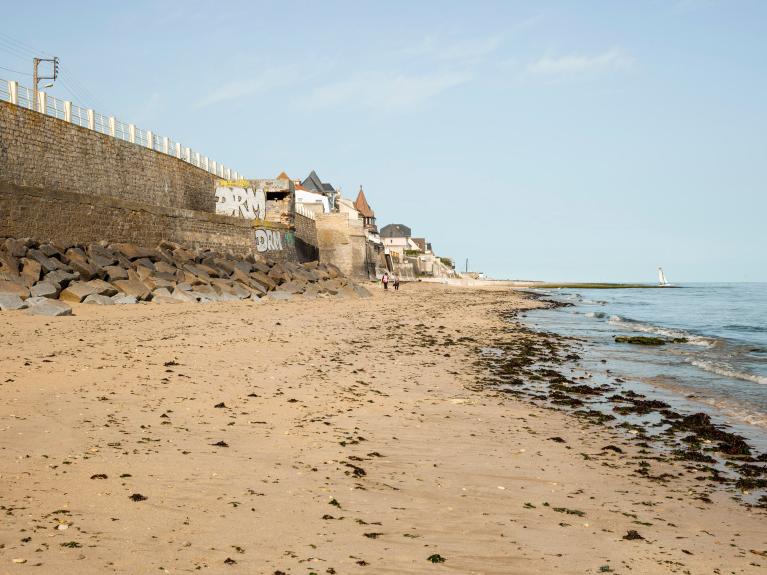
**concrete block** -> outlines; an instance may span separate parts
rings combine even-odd
[[[121,267],[117,266],[107,266],[102,269],[105,274],[105,279],[110,282],[113,282],[117,280],[128,280],[128,274],[127,270]]]
[[[0,280],[0,294],[6,294],[15,295],[23,299],[28,298],[30,294],[28,288],[20,283],[16,281]]]
[[[263,298],[267,298],[272,301],[287,301],[293,299],[293,294],[283,291],[271,291]]]
[[[62,270],[55,270],[44,275],[44,281],[53,283],[61,288],[66,287],[71,282],[79,279],[79,274],[69,272]]]
[[[190,303],[199,301],[194,295],[188,291],[181,290],[176,287],[171,294],[171,296],[178,300],[182,302],[190,302]]]
[[[145,300],[149,298],[151,293],[149,289],[141,282],[137,280],[132,280],[119,280],[112,282],[112,285],[121,292],[127,295],[133,296],[140,300]]]
[[[152,297],[152,303],[159,304],[176,304],[183,303],[179,300],[169,295],[158,295]]]
[[[117,294],[118,290],[114,286],[107,282],[100,279],[94,279],[87,282],[87,285],[91,286],[95,291],[96,294],[102,295],[110,297]]]
[[[83,301],[84,304],[105,305],[115,305],[115,301],[110,297],[95,293],[86,297]]]
[[[96,289],[84,282],[73,282],[58,295],[60,300],[69,302],[78,303],[82,302],[86,297],[92,294],[97,293]]]
[[[13,310],[24,309],[28,305],[18,295],[5,293],[0,293],[0,310],[4,311]]]
[[[134,296],[122,294],[123,293],[119,293],[111,298],[116,305],[137,304],[139,300]]]
[[[52,299],[56,299],[60,292],[59,286],[51,282],[45,281],[38,283],[30,288],[30,296],[35,297],[43,297]]]
[[[27,287],[30,287],[36,283],[40,278],[42,268],[39,262],[28,258],[24,258],[21,260],[22,266],[21,277]]]
[[[72,308],[67,303],[56,300],[45,299],[45,301],[36,303],[27,309],[26,313],[33,315],[50,316],[63,316],[72,315]]]

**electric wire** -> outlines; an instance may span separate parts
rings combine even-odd
[[[46,51],[33,47],[11,36],[6,33],[0,31],[0,40],[4,41],[7,44],[17,47],[18,50],[26,52],[32,54],[33,56],[38,54],[49,57],[54,57]]]
[[[26,61],[31,58],[16,48],[9,44],[5,44],[0,37],[0,50],[12,56]]]
[[[28,73],[29,72],[24,72],[17,70],[16,70],[2,66],[0,66],[0,69],[19,74],[32,77],[32,74]]]
[[[59,64],[59,79],[66,90],[78,101],[84,105],[90,107],[98,106],[102,109],[106,109],[102,102],[97,98],[93,92],[86,87],[70,69]],[[0,32],[0,50],[18,58],[26,60],[40,55],[50,57],[54,57],[46,51],[35,48],[19,40],[12,37],[6,33]],[[32,74],[2,68],[29,76]]]
[[[59,73],[64,79],[70,87],[74,88],[85,97],[86,100],[96,107],[106,111],[108,109],[100,99],[80,80],[78,76],[74,74],[71,68],[59,64]]]

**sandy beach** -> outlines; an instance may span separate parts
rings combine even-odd
[[[0,314],[0,573],[262,573],[266,574],[427,573],[494,574],[571,573],[764,573],[767,569],[767,512],[738,503],[724,488],[707,493],[710,503],[697,497],[701,483],[680,461],[652,460],[653,473],[671,477],[662,483],[635,474],[639,450],[628,434],[477,386],[485,375],[477,350],[500,333],[510,339],[529,337],[505,323],[499,313],[541,304],[507,288],[485,289],[408,283],[396,294],[373,287],[373,298],[256,303],[251,301],[205,304],[102,306],[75,305],[75,317],[45,318],[12,311]]]

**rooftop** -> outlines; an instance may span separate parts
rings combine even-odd
[[[360,186],[360,190],[356,199],[354,202],[354,208],[359,212],[362,217],[367,218],[375,218],[374,212],[367,202],[362,186]]]

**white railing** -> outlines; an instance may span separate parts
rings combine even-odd
[[[0,100],[22,107],[41,112],[76,125],[178,158],[223,179],[240,179],[239,173],[169,138],[159,136],[155,133],[98,113],[93,110],[53,97],[42,91],[35,96],[32,89],[22,86],[17,82],[0,79]]]
[[[314,212],[306,208],[300,203],[295,203],[295,213],[303,216],[312,220],[316,220],[316,216]]]

